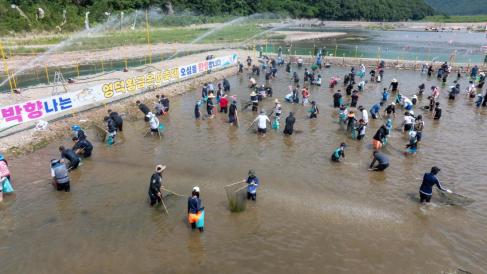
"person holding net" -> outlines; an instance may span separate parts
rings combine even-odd
[[[248,185],[247,188],[247,198],[248,200],[253,199],[251,200],[256,201],[256,191],[260,184],[260,182],[256,175],[254,170],[249,170],[248,175],[248,177],[246,181]]]

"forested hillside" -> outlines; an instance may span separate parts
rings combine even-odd
[[[487,15],[487,0],[426,0],[426,2],[438,12],[441,13],[451,15]]]
[[[0,0],[0,33],[38,30],[55,31],[71,31],[83,27],[85,12],[90,12],[89,18],[92,23],[107,20],[107,16],[117,16],[120,11],[132,11],[137,9],[158,8],[169,14],[176,14],[189,13],[204,16],[236,16],[267,12],[273,12],[296,18],[318,18],[326,20],[368,20],[377,21],[418,20],[432,14],[433,10],[422,0],[231,0],[96,0]],[[64,16],[62,10],[66,11]]]

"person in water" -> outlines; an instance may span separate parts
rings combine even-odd
[[[312,119],[318,118],[317,117],[318,113],[319,115],[319,110],[317,105],[315,101],[312,101],[311,103],[311,107],[309,111],[308,111],[310,114],[309,118]]]
[[[157,165],[155,169],[155,173],[153,173],[150,179],[150,183],[148,193],[150,201],[150,205],[151,207],[155,205],[156,203],[161,205],[162,201],[162,189],[161,191],[162,184],[161,186],[162,180],[162,173],[166,170],[166,166],[161,165]]]
[[[413,154],[415,154],[417,151],[418,145],[417,136],[417,132],[413,130],[409,132],[409,143],[405,145],[406,149],[406,153]]]
[[[395,79],[394,78],[391,82],[390,87],[389,85],[389,89],[391,89],[391,93],[392,92],[394,93],[398,91],[398,86],[399,84],[397,80]]]
[[[372,144],[372,145],[375,151],[377,151],[381,149],[384,144],[385,140],[387,140],[387,136],[389,135],[389,131],[386,125],[382,125],[377,131],[373,137]]]
[[[159,127],[160,123],[159,120],[156,115],[155,116],[152,112],[148,112],[150,113],[147,115],[149,118],[149,123],[151,136],[152,135],[155,133],[159,133]]]
[[[202,207],[202,202],[200,198],[200,187],[196,186],[192,188],[192,193],[190,197],[188,197],[188,221],[191,226],[192,230],[198,228],[200,232],[204,232],[204,226],[203,228],[202,222],[204,219],[204,207]]]
[[[230,124],[235,125],[239,124],[238,123],[237,102],[234,100],[233,100],[229,108],[228,117],[229,120],[228,120]]]
[[[196,120],[199,120],[201,116],[200,105],[201,107],[202,102],[203,101],[199,100],[197,101],[196,101],[194,109],[194,115]]]
[[[373,154],[373,159],[369,167],[369,170],[374,171],[384,171],[389,165],[389,161],[388,157],[384,154],[378,151],[374,151]],[[374,165],[377,161],[378,163],[375,167]]]
[[[123,119],[118,113],[113,111],[110,109],[109,108],[108,113],[109,117],[115,122],[115,127],[116,125],[117,131],[123,132]]]
[[[335,108],[339,108],[342,104],[343,101],[341,91],[339,90],[333,95],[334,107]]]
[[[258,133],[264,136],[265,136],[267,127],[267,123],[271,123],[271,122],[267,115],[266,115],[264,110],[261,110],[260,115],[258,115],[256,119],[252,122],[251,126],[253,126],[257,121]]]
[[[80,159],[72,149],[67,149],[63,146],[60,146],[59,149],[62,158],[67,159],[70,163],[68,167],[69,170],[73,170],[77,168],[78,167],[80,163]]]
[[[419,193],[420,197],[420,203],[425,204],[430,202],[432,197],[432,188],[436,185],[440,190],[445,191],[449,193],[452,193],[452,191],[448,189],[443,187],[437,177],[437,175],[441,170],[441,169],[435,166],[431,168],[431,172],[430,173],[426,173],[424,174],[422,183],[420,187]]]
[[[212,94],[214,93],[210,93],[207,98],[207,112],[208,118],[212,119],[214,116],[214,107],[213,98],[215,98],[216,97]]]
[[[52,159],[51,162],[51,176],[53,180],[52,182],[53,186],[58,190],[56,191],[61,191],[70,192],[70,180],[68,172],[68,168],[66,166],[64,162],[64,160]]]
[[[294,130],[293,127],[295,122],[295,118],[293,112],[290,112],[288,117],[287,117],[285,121],[285,125],[284,132],[282,132],[286,135],[292,135]]]
[[[115,142],[115,138],[117,134],[117,130],[116,125],[114,120],[108,116],[105,116],[104,119],[107,125],[107,130],[110,142],[108,143],[114,144]],[[145,118],[149,121],[149,118],[146,114]]]
[[[149,107],[146,107],[148,106],[142,103],[140,103],[142,102],[138,100],[137,99],[136,104],[139,109],[144,115],[144,119],[147,123],[149,120],[148,118],[147,115],[150,111]]]
[[[254,170],[249,170],[248,175],[246,182],[248,184],[247,189],[247,199],[250,200],[256,201],[257,194],[256,193],[258,186],[259,188],[260,182],[257,176],[256,175]]]
[[[76,137],[73,137],[72,140],[75,143],[72,149],[76,154],[77,155],[81,155],[85,158],[87,158],[91,156],[93,148],[92,144],[86,139],[80,140]]]
[[[414,131],[416,131],[416,136],[417,142],[421,142],[423,129],[424,129],[424,123],[422,115],[418,115],[416,118],[414,125]]]
[[[77,137],[78,139],[82,140],[87,138],[85,133],[81,128],[79,125],[74,125],[70,128],[72,129],[73,137]]]
[[[435,120],[439,120],[441,118],[442,114],[442,110],[440,106],[440,102],[437,102],[436,101],[434,110],[433,115],[433,119]]]
[[[383,106],[383,102],[381,101],[380,103],[376,104],[375,104],[371,107],[370,112],[372,119],[382,118],[380,114],[381,107]]]
[[[0,154],[0,177],[6,177],[10,182],[11,180],[11,175],[10,171],[8,167],[8,163],[2,154]]]
[[[334,151],[331,157],[331,160],[334,162],[340,162],[340,157],[345,158],[345,154],[344,151],[346,147],[346,144],[341,142],[340,147],[339,147]]]

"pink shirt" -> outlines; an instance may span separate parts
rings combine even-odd
[[[7,165],[4,161],[0,161],[0,177],[4,177],[10,175],[10,172]]]

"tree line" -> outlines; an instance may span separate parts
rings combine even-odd
[[[422,0],[231,0],[95,0],[0,0],[0,32],[5,34],[12,31],[16,32],[38,30],[55,31],[66,17],[66,22],[62,27],[62,31],[72,31],[83,27],[85,12],[89,11],[91,22],[101,22],[107,19],[108,14],[115,14],[121,11],[129,11],[152,8],[157,8],[166,13],[198,15],[186,20],[192,21],[196,18],[204,18],[218,16],[242,16],[257,13],[271,12],[296,18],[317,18],[325,20],[356,20],[379,21],[418,20],[434,13],[433,9]],[[42,19],[38,14],[40,8],[43,12]],[[22,16],[20,9],[26,16]]]

